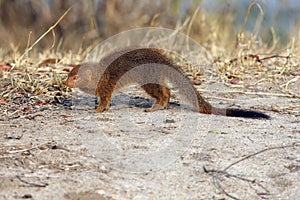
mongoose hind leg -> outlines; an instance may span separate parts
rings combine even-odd
[[[156,99],[155,103],[153,104],[151,108],[148,108],[144,111],[148,112],[151,112],[164,109],[166,108],[169,102],[170,98],[170,90],[166,87],[159,84],[151,83],[150,83],[142,86],[143,89],[152,97]]]

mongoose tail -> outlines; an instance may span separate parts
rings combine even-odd
[[[222,116],[239,117],[247,118],[258,119],[270,119],[270,116],[267,115],[263,113],[258,111],[248,110],[239,109],[231,108],[216,108],[212,107],[211,113],[208,114],[224,115]]]
[[[194,88],[194,91],[197,96],[198,106],[198,111],[199,113],[210,114],[220,115],[234,117],[239,117],[257,119],[270,119],[270,116],[258,111],[248,110],[239,109],[231,108],[218,108],[214,107],[204,99],[198,91]]]

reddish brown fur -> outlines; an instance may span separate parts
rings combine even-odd
[[[80,65],[76,65],[71,71],[68,76],[68,79],[65,81],[64,85],[68,87],[72,87],[71,88],[75,87],[75,82],[77,78],[78,70],[79,72]]]
[[[95,112],[102,112],[109,109],[111,99],[117,83],[125,73],[138,66],[149,63],[155,63],[169,66],[181,74],[184,74],[181,68],[172,62],[161,50],[153,48],[142,48],[140,49],[127,49],[117,52],[105,57],[97,64],[94,63],[89,65],[98,65],[104,70],[98,80],[99,80],[93,91],[96,96],[100,97],[100,102]],[[160,84],[150,83],[142,86],[143,89],[152,97],[156,99],[156,101],[151,109],[147,109],[147,111],[153,111],[166,108],[170,99],[170,89]],[[234,116],[240,110],[232,109],[227,109],[215,108],[205,101],[198,91],[191,85],[193,85],[186,76],[183,77],[189,82],[192,87],[193,94],[187,94],[187,96],[196,95],[198,109],[199,113],[212,114],[212,113],[222,115]],[[96,80],[93,78],[85,78],[82,85],[73,83],[78,75],[78,72],[81,66],[76,66],[69,74],[68,78],[65,85],[71,87],[83,87],[90,82]],[[268,118],[264,114],[254,111],[248,111],[252,114],[259,114],[249,118]],[[163,72],[158,75],[158,79],[162,79],[168,75]],[[139,76],[145,76],[150,74],[142,74]],[[141,77],[142,79],[146,77]]]

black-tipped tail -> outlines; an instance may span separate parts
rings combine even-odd
[[[226,109],[226,116],[239,117],[247,118],[260,119],[270,119],[270,116],[267,115],[261,112],[257,111],[246,110],[236,109]]]

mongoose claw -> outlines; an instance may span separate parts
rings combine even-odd
[[[98,106],[96,110],[95,111],[96,113],[100,113],[106,111],[104,110],[108,110],[109,109],[102,106]]]

